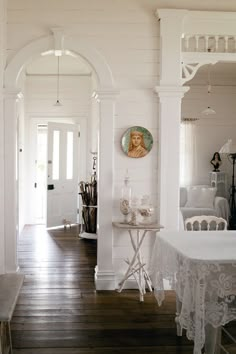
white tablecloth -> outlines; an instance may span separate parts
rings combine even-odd
[[[170,281],[171,288],[175,290],[179,300],[181,301],[182,305],[178,320],[182,328],[186,329],[186,334],[188,338],[194,340],[194,353],[200,354],[205,342],[205,326],[209,323],[215,328],[225,324],[230,321],[236,319],[236,231],[198,231],[167,232],[163,231],[157,237],[153,251],[150,268],[150,275],[154,288],[156,298],[160,306],[164,298],[164,291],[163,280],[166,279]]]

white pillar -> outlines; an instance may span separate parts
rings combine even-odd
[[[5,269],[6,273],[16,272],[18,268],[17,259],[18,214],[17,191],[17,150],[17,101],[21,96],[20,92],[15,90],[6,90],[4,96],[4,166],[5,194],[4,198],[5,210],[5,215],[4,219],[5,223]]]
[[[5,273],[5,248],[4,225],[4,187],[3,189],[4,183],[4,121],[3,98],[3,85],[4,71],[6,59],[6,23],[7,19],[6,8],[6,0],[0,0],[0,187],[0,246],[0,274]]]
[[[187,10],[157,9],[157,15],[160,21],[160,47],[161,53],[160,86],[155,87],[155,90],[158,94],[160,102],[159,109],[159,130],[160,134],[159,173],[159,190],[160,212],[160,223],[164,226],[165,230],[178,230],[179,226],[179,192],[180,184],[179,180],[180,168],[180,134],[181,112],[181,101],[184,93],[188,91],[189,87],[182,87],[181,43],[183,30],[184,19],[188,12]]]
[[[160,100],[159,107],[159,115],[160,119],[159,124],[159,137],[160,141],[159,160],[159,188],[160,212],[160,222],[165,228],[165,230],[179,230],[179,203],[180,173],[180,134],[181,112],[181,101],[184,94],[190,88],[178,86],[166,87],[160,86],[155,88]]]
[[[157,11],[157,15],[160,21],[160,47],[161,51],[160,54],[161,58],[160,63],[160,85],[181,85],[182,73],[181,60],[182,62],[181,53],[181,43],[182,39],[184,18],[188,14],[188,10],[181,10],[161,9]]]
[[[115,275],[113,267],[113,230],[112,226],[113,204],[113,157],[114,133],[115,99],[118,93],[114,91],[96,91],[96,97],[99,101],[100,111],[99,132],[98,153],[98,208],[99,222],[98,229],[97,264],[95,277],[96,287],[97,290],[115,290]]]

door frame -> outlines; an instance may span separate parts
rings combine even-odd
[[[29,135],[27,139],[30,153],[29,160],[29,166],[25,166],[26,171],[28,171],[28,178],[27,185],[31,187],[29,187],[29,193],[31,197],[29,199],[29,205],[25,207],[27,211],[26,213],[27,219],[25,219],[25,224],[35,224],[34,210],[35,200],[35,190],[34,186],[35,180],[35,162],[37,158],[37,128],[39,124],[48,124],[49,122],[58,123],[74,124],[78,126],[78,128],[80,135],[78,150],[78,161],[79,165],[78,172],[78,180],[82,180],[80,179],[87,175],[87,165],[85,159],[81,158],[86,155],[87,141],[87,123],[85,118],[80,117],[79,120],[75,117],[70,117],[65,116],[57,118],[48,115],[44,117],[29,116]]]

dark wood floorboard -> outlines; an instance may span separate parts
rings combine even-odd
[[[11,325],[14,354],[155,354],[192,354],[193,347],[191,342],[184,336],[180,338],[176,336],[175,321],[175,297],[172,291],[167,292],[164,305],[159,308],[152,293],[146,295],[144,303],[140,303],[137,290],[125,290],[121,293],[114,291],[96,291],[94,285],[94,268],[96,264],[96,240],[85,240],[77,237],[78,232],[77,228],[46,231],[43,226],[26,226],[21,236],[18,249],[18,256],[20,269],[25,275],[25,280],[14,313]],[[236,354],[236,350],[226,340],[231,354]]]

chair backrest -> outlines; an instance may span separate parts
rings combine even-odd
[[[223,218],[210,215],[204,215],[200,216],[194,216],[186,219],[185,222],[185,230],[188,231],[196,231],[207,230],[211,231],[212,230],[227,230],[227,221]]]

